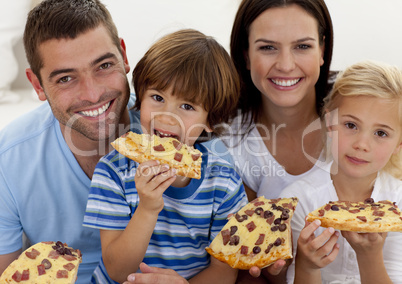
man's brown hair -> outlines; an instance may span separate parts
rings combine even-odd
[[[120,41],[116,27],[108,10],[99,0],[44,0],[29,12],[25,28],[23,39],[27,60],[33,72],[38,78],[41,83],[40,70],[43,66],[42,59],[38,48],[40,44],[48,40],[55,39],[73,39],[91,29],[94,29],[102,24],[108,31],[114,43],[121,52]]]

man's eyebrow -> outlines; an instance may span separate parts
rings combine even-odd
[[[66,68],[64,69],[59,69],[52,71],[49,75],[49,80],[60,74],[73,72],[77,69],[71,68]],[[109,52],[105,54],[96,59],[92,62],[91,61],[91,66],[94,66],[106,59],[113,58],[117,58],[115,54]]]

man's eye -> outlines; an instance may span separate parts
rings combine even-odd
[[[65,76],[61,78],[56,82],[61,83],[66,83],[70,81],[71,79],[71,77],[67,76]]]
[[[100,65],[100,69],[107,69],[112,65],[109,63],[104,63]]]

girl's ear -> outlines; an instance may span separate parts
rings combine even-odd
[[[399,153],[402,147],[402,142],[398,145],[397,146],[394,151],[393,153],[394,155]]]
[[[332,138],[332,133],[334,130],[334,126],[338,124],[337,119],[337,110],[330,111],[327,109],[324,110],[325,114],[324,116],[325,122],[325,124],[328,136]]]

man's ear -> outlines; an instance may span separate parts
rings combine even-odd
[[[130,70],[130,66],[128,60],[128,58],[126,52],[126,46],[124,41],[121,37],[120,39],[120,45],[123,57],[123,59],[125,70],[127,75]]]
[[[26,75],[31,84],[36,92],[38,96],[38,97],[41,101],[45,101],[46,99],[45,93],[43,89],[37,76],[33,73],[32,69],[28,68],[26,70]]]

